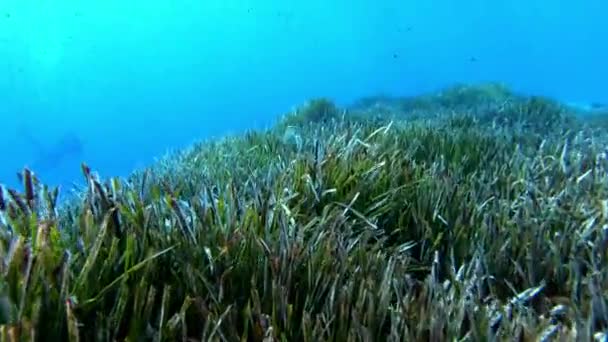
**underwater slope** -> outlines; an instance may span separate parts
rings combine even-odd
[[[560,335],[568,340],[601,338],[608,325],[607,303],[608,190],[607,127],[601,121],[590,124],[578,118],[571,109],[549,99],[514,94],[500,85],[458,85],[438,93],[411,98],[366,97],[346,110],[325,99],[315,99],[287,115],[270,130],[199,143],[125,179],[100,180],[85,164],[82,170],[89,187],[80,196],[57,208],[57,191],[43,186],[29,170],[24,170],[22,191],[3,189],[0,204],[2,214],[0,300],[1,335],[7,338],[30,338],[34,335],[65,340],[225,340],[229,341],[424,340],[549,339]]]

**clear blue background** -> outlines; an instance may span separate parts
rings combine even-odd
[[[41,156],[36,143],[64,158],[48,161],[54,168],[37,171],[47,183],[67,185],[81,178],[79,164],[83,159],[104,177],[124,175],[153,161],[168,149],[182,147],[198,139],[210,138],[270,124],[281,114],[312,96],[329,96],[341,104],[374,93],[415,94],[458,82],[503,81],[520,91],[553,96],[566,101],[608,101],[608,2],[604,0],[495,0],[491,1],[443,0],[413,1],[314,0],[298,1],[174,0],[170,1],[132,0],[77,1],[63,0],[2,0],[0,7],[0,183],[16,185],[15,173]],[[83,154],[72,153],[58,143],[66,134],[78,134],[84,143]]]

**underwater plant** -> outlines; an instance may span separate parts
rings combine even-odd
[[[29,168],[22,171],[22,190],[0,189],[0,339],[97,340],[283,341],[536,340],[601,340],[608,326],[608,159],[604,147],[608,140],[605,129],[557,120],[549,127],[526,124],[539,112],[545,119],[563,115],[539,98],[523,98],[508,125],[501,124],[500,113],[463,107],[457,111],[440,111],[424,119],[354,120],[326,101],[288,115],[270,129],[201,143],[168,155],[155,164],[128,177],[103,180],[84,164],[81,171],[88,187],[76,197],[59,205],[57,189],[45,186]],[[286,135],[285,127],[298,127]]]
[[[309,123],[328,123],[340,116],[340,111],[330,99],[324,98],[316,98],[309,101],[303,105],[298,107],[293,111],[285,115],[281,123],[282,125],[295,126],[305,125]]]

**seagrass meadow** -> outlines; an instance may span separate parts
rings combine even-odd
[[[515,93],[503,85],[492,84],[456,85],[431,94],[405,98],[369,97],[342,109],[327,99],[314,99],[284,115],[272,128],[197,143],[185,150],[169,153],[156,163],[123,178],[101,179],[91,166],[81,165],[87,186],[67,201],[58,202],[58,189],[44,184],[29,168],[20,173],[22,189],[0,189],[0,340],[5,341],[534,341],[604,341],[608,323],[608,120],[586,120],[577,110],[547,98]]]

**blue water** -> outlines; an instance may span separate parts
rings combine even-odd
[[[286,1],[187,0],[141,1],[1,0],[0,5],[0,183],[15,187],[17,183],[16,172],[26,165],[32,166],[45,183],[67,186],[81,179],[79,164],[84,160],[103,177],[128,175],[132,169],[145,166],[169,149],[184,147],[194,141],[268,126],[280,115],[311,97],[327,96],[342,104],[363,96],[381,93],[400,95],[416,94],[458,82],[503,81],[517,90],[579,102],[608,102],[608,2],[604,0],[516,0],[474,1],[460,0],[396,1],[330,0]]]

